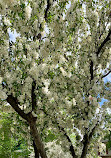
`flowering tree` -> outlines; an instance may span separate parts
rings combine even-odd
[[[76,158],[85,158],[88,152],[88,149],[95,133],[100,126],[104,118],[107,107],[111,108],[111,98],[109,95],[111,82],[104,83],[103,79],[111,73],[111,51],[110,47],[111,43],[110,37],[111,33],[110,22],[111,15],[110,8],[110,0],[68,0],[70,1],[62,0],[38,0],[40,1],[32,0],[4,0],[0,2],[1,18],[1,24],[0,43],[1,47],[0,60],[0,70],[1,74],[0,81],[0,93],[1,103],[5,101],[10,104],[19,115],[28,123],[33,141],[34,150],[36,158],[47,158],[46,150],[43,144],[47,131],[50,130],[56,136],[55,138],[59,143],[64,151],[69,152],[71,157]],[[10,32],[13,32],[15,29],[18,34],[15,42],[11,41],[10,37]],[[99,103],[103,97],[109,101],[102,106],[100,107]],[[76,138],[75,144],[73,141],[73,135],[75,132]]]

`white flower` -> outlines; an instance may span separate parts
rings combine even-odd
[[[50,84],[50,80],[46,79],[48,80],[44,80],[44,83],[47,88]]]
[[[67,72],[61,67],[60,66],[61,73],[62,71],[63,76],[67,76]]]
[[[35,66],[33,66],[29,71],[30,75],[37,80],[38,79],[39,71],[37,67]]]
[[[6,93],[0,90],[0,99],[6,99],[7,97]]]
[[[30,19],[32,10],[32,8],[28,5],[27,7],[26,5],[25,11],[25,15],[27,19]]]
[[[91,43],[91,35],[88,35],[87,39],[89,43],[90,41]]]
[[[42,89],[43,93],[47,94],[48,92],[48,87],[43,87]]]
[[[0,0],[0,2],[2,5],[6,5],[6,4],[10,6],[11,5],[13,5],[14,1],[15,0]]]
[[[36,19],[33,24],[34,26],[34,30],[37,30],[38,28],[38,20]]]
[[[35,117],[37,117],[37,114],[34,113],[34,111],[32,111],[32,115]]]
[[[39,22],[42,23],[44,19],[42,16],[39,18]]]
[[[0,78],[0,84],[1,84],[3,79],[2,78],[1,76]]]
[[[23,102],[24,98],[25,100],[25,95],[20,95],[18,98],[19,102]]]
[[[10,26],[11,24],[9,20],[5,17],[4,18],[4,23],[5,25]]]
[[[43,74],[47,74],[48,72],[48,65],[44,63],[42,64],[41,64],[39,68],[45,73]]]
[[[37,59],[39,58],[39,54],[35,51],[33,51],[33,56],[36,60]]]
[[[19,41],[18,46],[19,50],[21,51],[23,48],[22,42],[21,44]]]
[[[43,93],[47,95],[48,96],[52,95],[51,94],[48,88],[49,87],[42,87],[42,89]]]
[[[93,99],[93,98],[90,94],[89,96],[89,101],[92,101]]]
[[[76,70],[78,66],[78,62],[76,60],[75,65]]]
[[[76,105],[76,101],[74,97],[73,100],[73,105]]]

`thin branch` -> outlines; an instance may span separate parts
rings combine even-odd
[[[67,58],[66,54],[64,54],[64,58],[68,61],[69,61],[68,56]]]
[[[99,41],[102,35],[103,35],[106,30],[107,26],[109,22],[109,18],[110,19],[108,16],[108,20],[104,29],[100,35],[99,37]]]
[[[48,21],[47,16],[48,18],[48,12],[50,8],[51,5],[50,0],[47,0],[47,7],[46,8],[44,17],[46,22]]]
[[[36,98],[35,91],[34,93],[36,86],[36,84],[35,79],[32,83],[31,98],[32,100],[32,111],[35,110],[36,106]]]
[[[110,71],[101,77],[102,78],[104,78],[108,76],[111,72],[111,69]]]
[[[91,81],[92,81],[94,77],[94,76],[93,72],[94,74],[93,70],[93,62],[92,59],[90,65],[90,69]]]
[[[109,30],[109,32],[107,36],[101,44],[100,47],[99,47],[97,52],[96,53],[97,57],[98,56],[100,52],[106,43],[110,40],[111,30]]]
[[[75,151],[72,143],[69,136],[67,134],[63,127],[60,126],[55,117],[54,116],[54,121],[52,120],[51,119],[52,123],[56,124],[60,131],[61,131],[65,134],[64,135],[67,139],[70,144],[70,149],[71,155],[74,157],[72,158],[77,158],[77,154],[76,156]],[[47,113],[48,112],[43,109],[39,109],[42,110],[44,113],[45,114],[48,116],[48,115],[51,116]]]
[[[89,135],[89,142],[92,137],[94,133],[96,128],[97,128],[99,121],[97,121],[97,122]]]
[[[7,100],[6,98],[7,101],[14,109],[22,118],[28,121],[28,114],[25,114],[23,110],[20,109],[18,105],[19,105],[17,98],[12,96],[13,95],[8,95]]]
[[[77,155],[75,153],[74,148],[69,136],[67,134],[63,127],[60,126],[58,122],[56,122],[60,131],[61,131],[65,134],[64,135],[67,139],[70,144],[70,149],[71,155],[74,157],[72,158],[77,158]]]

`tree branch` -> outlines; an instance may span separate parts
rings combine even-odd
[[[50,0],[47,0],[47,6],[45,12],[45,16],[44,16],[46,23],[48,21],[47,16],[48,18],[48,12],[51,5]]]
[[[110,40],[111,30],[109,30],[109,32],[107,36],[101,44],[100,47],[99,47],[97,52],[96,53],[97,57],[98,56],[101,50],[108,41]]]
[[[111,73],[111,69],[110,71],[101,77],[101,78],[105,78],[107,76]]]
[[[88,148],[89,142],[88,134],[85,134],[83,140],[83,150],[82,151],[81,158],[86,158]]]
[[[100,121],[97,121],[97,122],[89,135],[88,137],[88,134],[85,134],[83,140],[83,148],[81,156],[81,158],[86,158],[88,147],[88,146],[93,135],[97,126],[98,126],[98,122]]]
[[[64,135],[67,139],[70,144],[70,149],[69,149],[71,153],[71,155],[74,157],[72,158],[77,158],[77,154],[76,156],[73,145],[69,137],[63,127],[60,126],[55,117],[54,118],[54,122],[52,119],[52,123],[56,124],[60,131],[61,131],[65,134]],[[40,109],[48,116],[49,115],[50,116],[44,109]]]
[[[63,127],[60,126],[58,122],[57,123],[59,130],[63,132],[65,137],[66,137],[68,141],[70,144],[70,149],[71,155],[74,157],[72,158],[77,158],[77,154],[76,156],[73,145],[69,137]]]
[[[94,133],[96,128],[98,125],[99,121],[97,121],[97,122],[89,135],[89,141],[91,139]]]
[[[36,98],[35,91],[34,93],[36,86],[36,84],[35,79],[32,83],[31,98],[32,100],[32,111],[35,110],[36,106]]]
[[[18,103],[19,105],[17,98],[12,96],[13,95],[9,95],[6,100],[7,100],[7,101],[14,109],[22,118],[28,121],[28,114],[25,114],[24,111],[19,108]]]
[[[90,67],[90,71],[91,79],[92,81],[94,77],[93,70],[93,61],[91,60]]]

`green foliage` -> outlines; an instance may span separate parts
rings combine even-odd
[[[48,134],[45,139],[45,142],[51,142],[57,138],[57,137],[54,133],[53,134],[51,130],[48,130]]]
[[[30,151],[29,151],[27,142],[23,137],[21,134],[23,131],[22,132],[22,127],[20,125],[20,119],[18,124],[16,121],[15,124],[17,124],[17,129],[18,131],[14,131],[14,121],[11,113],[0,112],[1,117],[0,120],[0,126],[1,124],[0,133],[0,158],[9,158],[13,157],[14,158],[18,158],[20,156],[27,158],[30,153]],[[22,125],[23,127],[23,122]],[[17,132],[19,131],[19,133]]]
[[[49,11],[47,19],[49,23],[52,22],[54,15],[55,14],[53,14],[50,12]]]

